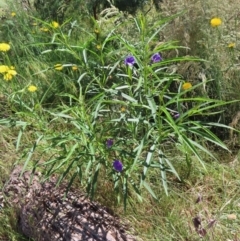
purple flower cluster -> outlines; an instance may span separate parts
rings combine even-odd
[[[132,66],[136,63],[136,61],[134,57],[130,55],[131,56],[127,56],[124,61],[124,62],[126,65],[131,67]]]
[[[113,162],[113,166],[114,170],[118,172],[122,172],[123,170],[123,165],[121,161],[119,160],[114,160]],[[106,146],[107,148],[111,148],[112,147],[114,143],[113,139],[107,139],[106,142]]]
[[[113,162],[113,166],[114,170],[118,172],[122,172],[123,170],[123,165],[121,161],[119,160],[114,160]]]
[[[175,119],[179,118],[180,116],[181,115],[177,112],[178,113],[174,113],[173,116]]]
[[[106,142],[106,144],[107,148],[111,148],[114,142],[113,143],[113,139],[108,139]]]
[[[132,67],[133,66],[136,64],[136,60],[135,60],[134,56],[130,55],[126,57],[124,61],[125,65]],[[151,58],[151,63],[155,63],[159,62],[163,60],[160,54],[158,53],[156,53],[152,55]]]
[[[158,53],[154,53],[156,54],[152,55],[151,59],[152,63],[156,63],[162,61],[162,58],[160,54]]]

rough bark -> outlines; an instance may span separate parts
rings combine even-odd
[[[24,235],[37,241],[123,241],[136,241],[134,237],[126,233],[127,225],[122,223],[119,218],[112,213],[109,209],[100,205],[99,203],[90,201],[84,194],[79,191],[71,189],[65,197],[66,185],[56,186],[56,179],[54,178],[50,181],[44,183],[40,183],[40,174],[31,175],[31,172],[25,172],[20,179],[19,175],[21,172],[21,167],[16,167],[13,171],[9,179],[4,188],[4,192],[7,197],[7,202],[19,209],[19,226]]]

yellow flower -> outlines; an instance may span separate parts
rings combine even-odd
[[[94,31],[97,35],[98,34],[100,33],[99,29],[96,28]]]
[[[48,32],[50,30],[47,28],[40,28],[40,30],[44,32]]]
[[[97,45],[96,47],[99,51],[101,49],[101,45]]]
[[[221,25],[222,24],[222,20],[220,18],[214,17],[216,18],[212,18],[210,22],[211,26],[213,27],[217,27]]]
[[[53,28],[58,28],[59,27],[59,23],[55,21],[51,21],[53,22],[51,24]]]
[[[78,67],[76,66],[72,66],[72,70],[74,71],[78,70]]]
[[[7,73],[13,76],[17,75],[17,72],[13,69],[11,69],[7,71]]]
[[[189,82],[187,82],[183,84],[182,87],[183,90],[187,90],[191,88],[192,88],[192,84]]]
[[[9,81],[13,78],[13,75],[9,74],[11,73],[8,73],[4,74],[4,80]]]
[[[54,67],[55,69],[60,71],[61,70],[63,69],[63,65],[61,64],[58,64],[54,65]]]
[[[15,17],[16,15],[15,11],[14,13],[13,11],[11,14],[12,17]]]
[[[13,76],[17,75],[17,73],[12,65],[10,68],[7,66],[2,65],[1,67],[0,65],[0,69],[5,72],[1,72],[4,73],[5,73],[3,79],[4,77],[4,80],[8,81],[12,79],[13,77]]]
[[[228,48],[234,48],[236,44],[234,43],[229,43],[228,46]]]
[[[6,43],[0,43],[0,51],[6,52],[6,51],[10,50],[10,45]]]
[[[31,92],[35,92],[37,89],[37,87],[33,85],[31,85],[28,87],[28,91]]]
[[[35,22],[32,22],[31,24],[32,26],[36,26],[39,25]]]
[[[124,107],[121,107],[120,111],[123,112],[127,111],[125,110],[127,109],[123,106]]]
[[[8,71],[9,69],[9,67],[5,65],[0,65],[0,73],[4,73]]]

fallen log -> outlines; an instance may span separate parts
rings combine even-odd
[[[66,196],[66,185],[62,184],[56,188],[56,178],[53,178],[49,181],[40,184],[40,172],[33,175],[28,170],[20,177],[22,169],[20,166],[16,166],[10,176],[9,181],[5,184],[3,192],[6,196],[7,203],[12,206],[18,209],[19,217],[19,228],[24,235],[36,241],[136,241],[135,237],[127,233],[129,225],[123,223],[112,211],[96,202],[90,201],[85,194],[77,190],[70,189]]]

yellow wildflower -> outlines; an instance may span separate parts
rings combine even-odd
[[[10,50],[10,45],[6,43],[0,43],[0,51],[6,52],[6,51]]]
[[[5,75],[3,75],[4,80],[8,81],[12,79],[13,77],[13,76],[17,75],[17,72],[16,72],[14,67],[12,66],[8,67],[10,66],[3,65],[0,65],[0,73]]]
[[[123,112],[127,111],[125,110],[127,109],[123,106],[124,107],[121,107],[120,111]]]
[[[101,49],[101,45],[97,45],[96,47],[99,51]]]
[[[16,15],[15,11],[14,13],[13,11],[11,14],[12,17],[15,17]]]
[[[17,72],[13,69],[11,69],[7,71],[7,73],[13,76],[17,75]]]
[[[72,66],[72,70],[74,71],[78,70],[78,67],[76,66]]]
[[[0,73],[4,73],[8,71],[9,69],[9,67],[5,65],[0,65]]]
[[[59,27],[59,23],[55,21],[51,21],[53,22],[51,24],[53,28],[58,28]]]
[[[222,24],[222,20],[220,18],[214,17],[216,18],[212,18],[210,22],[211,26],[213,27],[217,27],[221,25]]]
[[[4,80],[8,81],[12,79],[13,77],[13,76],[17,75],[17,73],[12,65],[11,67],[10,67],[2,65],[3,66],[0,66],[1,71],[3,71],[0,73],[5,73],[3,79],[4,77]]]
[[[50,30],[47,28],[40,28],[40,30],[44,32],[48,32]]]
[[[30,85],[28,88],[28,91],[31,92],[35,92],[37,89],[38,88],[34,85]]]
[[[191,88],[192,88],[192,84],[189,82],[187,82],[183,84],[182,87],[183,90],[187,90]]]
[[[233,48],[237,45],[234,43],[229,43],[228,46],[228,48]]]
[[[4,80],[9,81],[13,78],[13,75],[9,74],[11,73],[8,73],[4,74]]]
[[[94,31],[97,35],[98,34],[100,33],[99,29],[96,28]]]
[[[60,71],[61,70],[63,69],[63,65],[61,64],[58,64],[54,65],[54,67],[55,69]]]

